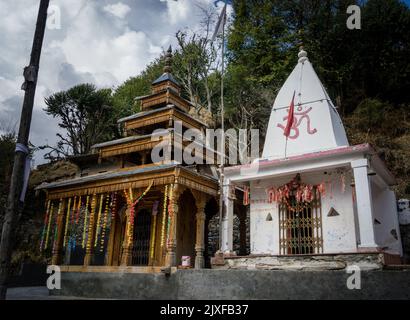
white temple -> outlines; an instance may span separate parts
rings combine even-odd
[[[373,148],[367,144],[350,146],[341,120],[335,107],[308,59],[306,51],[300,50],[298,63],[278,93],[271,112],[262,158],[250,164],[225,168],[225,211],[222,227],[222,250],[227,258],[232,252],[234,203],[233,188],[241,190],[249,188],[250,222],[250,245],[251,255],[287,256],[292,255],[352,254],[372,252],[385,253],[399,261],[402,251],[395,196],[390,187],[395,184],[395,180]],[[288,137],[284,135],[289,109],[294,95],[294,118]]]

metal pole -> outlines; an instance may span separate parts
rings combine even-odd
[[[17,141],[17,146],[15,154],[10,186],[1,238],[0,249],[0,300],[6,299],[7,284],[11,255],[14,244],[14,240],[15,228],[24,203],[20,198],[23,187],[24,171],[27,155],[29,135],[38,73],[40,60],[41,50],[44,36],[47,18],[47,12],[49,4],[49,0],[41,0],[40,3],[31,54],[30,65],[24,69],[25,82],[22,88],[26,91],[25,92]]]
[[[222,129],[221,138],[221,158],[222,156],[220,167],[220,210],[219,214],[220,230],[219,239],[220,251],[222,248],[222,238],[223,228],[224,208],[225,210],[224,201],[224,174],[225,152],[225,144],[224,121],[224,56],[225,34],[225,23],[226,17],[223,18],[222,35],[222,49],[221,47],[222,55],[222,59],[221,82],[221,131]]]

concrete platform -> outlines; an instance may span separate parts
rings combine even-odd
[[[144,274],[140,273],[62,272],[62,290],[53,290],[50,294],[55,295],[94,298],[125,299],[158,299],[162,300],[185,299],[209,299],[213,300],[226,299],[325,299],[410,299],[410,269],[403,268],[398,270],[368,270],[360,272],[360,289],[348,289],[347,284],[348,278],[353,275],[341,270],[309,271],[261,270],[178,270],[168,276],[161,273]]]

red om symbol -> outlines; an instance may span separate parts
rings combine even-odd
[[[295,112],[294,115],[294,119],[291,128],[294,132],[294,134],[289,136],[290,139],[297,139],[299,135],[300,132],[298,127],[299,127],[303,119],[306,119],[307,123],[307,132],[312,135],[316,133],[318,129],[311,129],[310,124],[310,118],[308,114],[312,109],[312,106],[305,111],[303,112]],[[283,130],[285,130],[285,126],[281,124],[276,125],[281,128]],[[288,119],[288,115],[283,118],[283,121],[286,121]],[[297,110],[300,111],[302,110],[302,107],[298,107]]]

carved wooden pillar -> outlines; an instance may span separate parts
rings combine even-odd
[[[64,232],[65,210],[65,206],[66,200],[64,199],[60,199],[60,203],[58,211],[57,222],[57,237],[55,246],[53,246],[52,253],[52,265],[57,265],[61,264],[62,260],[62,249],[64,237]]]
[[[196,216],[196,240],[195,249],[196,253],[195,262],[195,269],[200,269],[204,268],[204,252],[205,246],[204,242],[205,218],[206,218],[205,211],[205,204],[206,206],[205,198],[202,194],[200,197],[196,197],[196,205],[197,209]]]
[[[95,230],[94,226],[95,222],[95,218],[97,203],[97,196],[95,193],[92,197],[91,204],[91,209],[88,228],[88,236],[86,246],[86,251],[83,266],[87,266],[91,265],[93,259],[94,251],[94,236]]]
[[[178,184],[174,184],[171,193],[170,191],[169,208],[168,214],[171,220],[169,234],[169,238],[167,242],[167,250],[165,258],[165,266],[177,266],[176,256],[177,236],[178,210],[179,212],[179,198],[181,194],[182,190]]]
[[[122,247],[121,266],[128,266],[132,265],[132,261],[133,239],[133,228],[131,228],[131,208],[132,207],[128,206],[125,213],[126,215],[126,233],[123,242]]]

